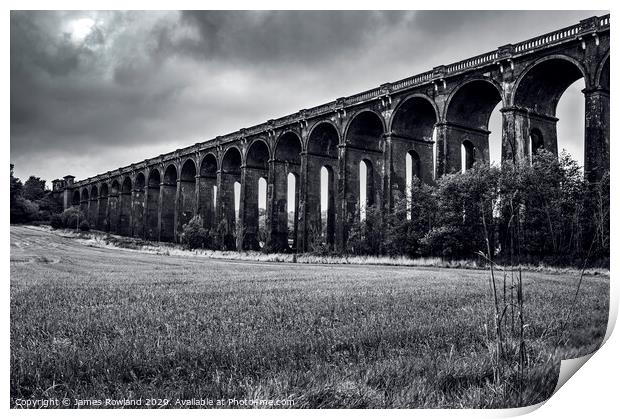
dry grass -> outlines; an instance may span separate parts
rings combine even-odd
[[[170,256],[163,257],[154,250],[131,251],[93,247],[38,230],[11,227],[11,398],[40,398],[226,398],[288,398],[295,401],[294,407],[405,408],[515,407],[516,399],[507,397],[492,383],[493,359],[487,345],[493,320],[488,298],[488,280],[486,271],[386,266],[280,264],[200,258],[170,247]],[[559,327],[558,317],[570,303],[577,277],[571,274],[530,273],[524,276],[527,355],[525,406],[547,399],[556,383],[560,359],[590,353],[602,343],[608,316],[609,280],[602,276],[586,276],[582,292],[557,354],[554,350]],[[42,256],[58,263],[42,262]]]
[[[154,242],[131,238],[95,231],[85,233],[72,230],[62,230],[54,232],[64,237],[71,237],[88,246],[112,249],[125,249],[160,255],[197,256],[215,259],[236,260],[264,262],[276,262],[318,264],[384,265],[389,266],[429,267],[467,269],[488,269],[476,259],[464,260],[451,260],[438,257],[424,257],[412,258],[404,256],[393,257],[383,256],[349,256],[319,255],[308,253],[299,254],[285,253],[265,253],[254,251],[227,251],[200,249],[189,250],[178,244],[161,242]],[[540,264],[538,265],[524,264],[520,266],[524,271],[566,274],[578,274],[580,269],[565,267],[557,267]],[[601,268],[591,268],[584,272],[589,275],[598,275],[609,276],[609,270]],[[499,270],[504,269],[503,265],[496,265]]]

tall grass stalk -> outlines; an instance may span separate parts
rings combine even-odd
[[[493,259],[493,254],[491,250],[490,237],[484,202],[480,203],[482,223],[486,246],[486,253],[479,250],[478,255],[487,261],[489,268],[491,297],[493,305],[495,324],[495,333],[493,345],[495,354],[491,354],[494,362],[494,385],[502,392],[505,399],[510,399],[515,391],[519,405],[523,403],[524,384],[527,362],[525,336],[524,307],[522,269],[520,265],[520,260],[517,260],[515,273],[514,249],[520,258],[518,235],[515,242],[515,219],[519,220],[518,209],[516,216],[512,196],[509,202],[511,214],[509,219],[508,228],[511,240],[510,259],[510,265],[507,269],[496,264]],[[502,287],[500,292],[496,280],[496,271],[497,267],[503,272],[502,279]],[[508,273],[510,273],[510,286],[508,286]],[[517,321],[515,330],[515,309]]]

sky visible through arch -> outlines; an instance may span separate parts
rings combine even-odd
[[[354,11],[278,12],[176,12],[12,11],[10,19],[11,42],[10,155],[17,176],[23,180],[33,174],[49,181],[70,174],[82,179],[237,130],[415,74],[550,31],[572,24],[605,11],[428,11],[358,12]],[[566,92],[558,108],[559,149],[567,148],[579,161],[583,160],[583,99],[580,84]],[[491,140],[500,132],[490,119]]]

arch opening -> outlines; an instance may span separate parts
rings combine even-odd
[[[411,215],[413,194],[412,190],[415,179],[421,179],[420,158],[416,151],[413,150],[406,153],[406,192],[405,196],[406,202],[406,213],[407,219],[411,220]]]
[[[335,188],[336,176],[333,167],[338,167],[338,147],[340,140],[338,132],[332,124],[327,122],[319,122],[311,131],[308,140],[308,150],[307,173],[308,178],[305,210],[306,208],[307,241],[310,251],[318,244],[323,245],[333,246],[335,231]]]
[[[123,180],[121,185],[121,189],[119,199],[119,223],[118,232],[122,235],[129,236],[132,234],[131,217],[131,202],[132,184],[130,176],[126,176]]]
[[[80,209],[85,216],[88,217],[89,211],[89,194],[88,189],[84,188],[81,193],[80,201],[79,203]]]
[[[265,247],[267,236],[267,224],[266,220],[267,212],[267,180],[263,177],[258,178],[258,194],[257,198],[258,214],[258,226],[257,237],[258,247],[261,248]]]
[[[334,243],[335,227],[335,190],[333,170],[330,166],[324,166],[321,168],[320,179],[321,190],[320,201],[321,227],[321,232],[322,244],[325,244],[331,247]]]
[[[253,142],[248,149],[244,172],[245,190],[240,192],[245,195],[243,213],[242,215],[244,228],[242,245],[244,249],[253,249],[257,250],[263,247],[265,243],[265,227],[261,225],[261,218],[264,222],[266,207],[266,179],[268,175],[269,157],[269,149],[267,145],[264,141],[259,139]]]
[[[203,223],[206,228],[211,228],[216,225],[215,216],[216,212],[215,197],[215,190],[217,182],[217,173],[218,167],[217,160],[214,154],[210,153],[204,156],[200,165],[200,176],[197,184],[199,200],[198,198],[197,211],[202,216]]]
[[[346,139],[348,144],[361,149],[381,152],[381,138],[384,131],[383,124],[379,116],[373,112],[369,111],[362,111],[354,117],[349,126]]]
[[[407,164],[410,151],[414,151],[418,157],[418,177],[429,183],[433,180],[435,147],[434,142],[435,127],[438,120],[435,108],[428,98],[414,96],[402,103],[395,111],[392,122],[391,145],[391,152],[393,157],[392,164],[393,171],[392,178],[401,196],[406,195],[410,176],[407,172]],[[395,156],[405,156],[405,160],[401,158]]]
[[[502,143],[503,141],[502,136],[503,116],[501,112],[502,104],[500,101],[491,112],[489,119],[488,125],[489,137],[488,135],[489,151],[489,161],[491,165],[501,166],[502,160]]]
[[[535,64],[526,71],[518,81],[515,89],[514,100],[515,105],[527,109],[528,113],[527,121],[530,135],[535,131],[544,141],[544,149],[557,155],[559,150],[566,149],[581,166],[584,162],[585,136],[585,99],[581,91],[585,86],[585,80],[582,69],[577,64],[567,57],[551,57]],[[536,144],[530,143],[528,149],[530,160],[536,149]],[[538,137],[534,136],[533,141],[537,141]]]
[[[296,250],[297,228],[298,224],[297,221],[298,215],[297,211],[298,207],[298,201],[299,193],[297,185],[297,176],[291,172],[287,176],[287,197],[286,201],[287,243],[288,248],[292,250]]]
[[[468,155],[488,164],[491,160],[490,154],[491,148],[495,155],[492,159],[501,161],[501,138],[502,134],[501,129],[501,114],[499,110],[503,103],[502,96],[498,87],[490,81],[485,79],[479,79],[467,82],[459,87],[451,97],[447,106],[446,118],[448,123],[446,130],[446,145],[447,153],[445,157],[447,166],[447,172],[457,172],[467,166],[463,161],[469,158],[462,153],[468,150],[463,149],[461,139],[465,136],[475,149],[477,153]],[[493,117],[494,131],[489,130],[492,116]],[[444,144],[437,144],[441,147]]]
[[[90,201],[89,204],[89,208],[87,216],[91,229],[98,229],[98,206],[99,202],[98,189],[96,185],[92,185],[90,189],[89,196]]]
[[[264,170],[268,170],[269,153],[269,149],[266,143],[262,140],[258,140],[253,142],[249,148],[247,154],[246,163],[246,167],[255,169]]]
[[[119,234],[120,207],[120,195],[121,187],[119,182],[115,179],[111,184],[110,190],[110,194],[108,199],[108,203],[109,207],[108,211],[109,229],[112,233]]]
[[[535,128],[530,130],[529,141],[529,148],[530,156],[534,156],[536,154],[541,150],[545,148],[544,145],[544,140],[542,134],[539,129]]]
[[[134,187],[132,199],[132,235],[138,237],[145,238],[144,234],[145,230],[145,176],[143,172],[139,172],[136,176],[134,184]]]
[[[432,140],[432,133],[437,120],[437,115],[435,109],[430,101],[425,98],[415,96],[408,99],[396,109],[394,115],[392,123],[392,133],[397,136],[412,140],[424,140],[428,141]]]
[[[362,159],[359,164],[359,199],[358,203],[359,211],[359,217],[360,221],[364,221],[366,218],[368,208],[374,204],[373,178],[373,170],[372,163],[366,159]]]
[[[222,223],[223,233],[223,246],[225,250],[233,250],[237,249],[237,228],[239,224],[237,221],[237,202],[238,195],[235,190],[236,184],[241,182],[241,152],[235,147],[230,147],[225,153],[222,159],[221,181],[219,193],[219,202],[221,218],[219,223]]]
[[[273,196],[271,235],[270,245],[275,250],[288,251],[297,249],[296,239],[292,236],[297,233],[297,203],[299,192],[297,177],[300,170],[302,146],[301,140],[298,135],[292,132],[286,132],[279,139],[275,149]],[[294,225],[291,229],[291,218],[294,218]],[[290,176],[294,175],[294,181]]]
[[[585,161],[585,115],[586,111],[584,91],[585,87],[585,81],[583,78],[577,80],[566,89],[560,98],[557,105],[555,116],[557,119],[556,125],[557,137],[557,148],[558,152],[566,151],[583,169]],[[547,142],[545,137],[545,147]]]
[[[107,183],[103,183],[100,187],[98,203],[98,210],[97,214],[96,221],[97,228],[102,230],[109,231],[108,212],[108,187]]]
[[[185,225],[193,218],[196,213],[196,179],[197,171],[195,163],[192,159],[189,159],[182,165],[179,185],[178,216],[178,223],[177,228],[178,234],[181,234]]]
[[[72,195],[72,205],[78,207],[79,207],[81,198],[80,193],[78,190],[75,190]]]
[[[337,130],[331,123],[325,122],[319,122],[312,130],[308,139],[308,153],[315,156],[326,157],[332,159],[338,159],[338,152],[339,136]]]
[[[514,100],[515,105],[525,107],[534,112],[547,116],[555,116],[557,104],[564,91],[572,84],[583,77],[582,71],[575,63],[563,58],[551,58],[536,64],[528,70],[519,80],[515,91]]]
[[[275,159],[282,163],[286,163],[298,165],[300,164],[300,154],[302,150],[301,141],[297,134],[291,132],[287,132],[280,137],[277,143],[275,157]]]
[[[344,218],[347,222],[351,220],[365,220],[368,207],[375,205],[380,209],[382,197],[377,193],[382,190],[383,179],[381,175],[384,163],[383,146],[383,123],[381,117],[370,111],[362,111],[354,117],[350,124],[345,137],[347,146],[344,151],[346,158],[346,166],[344,192],[346,203]],[[349,227],[346,223],[342,228],[342,233],[338,232],[339,238],[344,243],[348,242]],[[404,189],[404,180],[400,187]]]
[[[158,215],[159,211],[160,200],[161,178],[159,170],[155,169],[151,169],[148,176],[148,181],[146,191],[147,199],[146,197],[145,226],[145,238],[148,240],[159,240],[159,219]]]
[[[464,173],[473,167],[476,159],[476,148],[472,142],[468,140],[464,140],[461,144],[461,172]]]
[[[172,242],[176,240],[176,196],[178,175],[176,166],[173,164],[169,164],[166,168],[164,172],[163,180],[160,187],[160,203],[161,209],[160,232],[160,240],[165,241]]]

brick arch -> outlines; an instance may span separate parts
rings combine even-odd
[[[146,183],[146,176],[144,172],[145,171],[140,171],[136,173],[134,184],[134,189],[139,190],[144,190]]]
[[[152,167],[148,169],[148,175],[146,176],[147,184],[149,188],[153,188],[157,187],[158,188],[161,182],[161,171],[156,167]]]
[[[192,157],[188,157],[180,163],[180,169],[178,174],[178,178],[184,181],[195,181],[195,177],[198,172],[198,169],[195,161]]]
[[[119,179],[114,179],[111,181],[110,188],[110,195],[118,195],[120,191],[120,182],[117,180]]]
[[[135,174],[133,185],[132,225],[131,228],[133,236],[144,238],[145,236],[145,204],[146,184],[146,177],[144,171],[140,171]]]
[[[285,130],[277,139],[275,143],[273,158],[286,161],[290,163],[300,164],[300,155],[303,151],[303,142],[300,136],[296,131],[290,130]],[[298,144],[299,148],[295,148]]]
[[[177,182],[179,178],[179,171],[176,162],[168,162],[163,165],[163,172],[162,183],[160,189],[160,214],[159,237],[161,241],[176,241],[176,196]]]
[[[177,231],[179,235],[183,231],[184,227],[196,214],[196,187],[198,170],[194,158],[188,157],[180,165],[181,169],[178,177],[179,183],[177,216],[178,220],[177,225]]]
[[[395,120],[397,126],[400,119],[404,116],[403,113],[408,113],[415,110],[415,102],[423,106],[422,103],[427,102],[432,108],[434,115],[434,124],[440,120],[440,112],[436,102],[427,95],[420,93],[414,93],[402,98],[396,106],[393,111],[388,122],[388,132],[395,132]],[[431,126],[431,137],[432,135],[432,128]]]
[[[178,178],[179,170],[175,162],[162,163],[161,169],[162,179],[161,177],[162,182],[168,185],[175,183]]]
[[[487,77],[473,77],[465,80],[452,89],[447,100],[442,119],[447,122],[456,123],[473,128],[482,129],[486,129],[492,111],[499,102],[505,103],[505,96],[502,87],[494,79]]]
[[[162,176],[160,168],[153,166],[146,170],[148,170],[146,177],[146,196],[145,200],[146,206],[144,213],[144,226],[143,235],[146,240],[159,240],[159,222],[158,218]]]
[[[270,147],[269,142],[261,137],[259,137],[251,141],[247,149],[244,157],[242,161],[244,165],[248,166],[259,167],[259,158],[264,157],[265,162],[265,166],[260,168],[267,169],[268,162],[271,158],[272,154],[272,151]],[[263,154],[253,155],[264,145],[264,149],[259,152]],[[264,152],[266,149],[266,155]]]
[[[235,145],[231,145],[222,152],[221,157],[219,164],[219,168],[221,171],[230,170],[233,168],[240,169],[242,160],[242,152],[240,148]],[[234,158],[234,161],[227,161],[227,159]],[[238,168],[237,163],[235,153],[238,157]],[[233,165],[227,167],[225,165]]]
[[[331,246],[334,244],[335,221],[336,207],[335,197],[337,189],[339,146],[343,140],[337,126],[329,120],[320,120],[312,126],[307,137],[307,159],[305,187],[306,188],[304,210],[306,233],[298,241],[298,245],[304,250],[308,248],[311,243],[315,243],[319,240]],[[323,192],[327,193],[327,219],[324,226],[321,202]],[[327,180],[322,177],[322,168],[327,169]]]
[[[331,126],[336,134],[338,141],[336,148],[342,141],[343,136],[338,127],[334,122],[328,119],[323,119],[316,121],[308,131],[308,134],[306,139],[305,150],[310,152],[310,139],[316,134],[316,130],[327,125]]]
[[[257,250],[261,248],[260,241],[261,241],[259,220],[261,215],[259,209],[259,185],[262,179],[266,182],[269,177],[269,161],[271,158],[271,153],[268,141],[261,137],[253,140],[246,149],[244,177],[245,187],[241,192],[244,204],[240,214],[243,221],[244,229],[242,247],[245,249],[253,249]]]
[[[193,157],[189,156],[180,162],[179,167],[180,168],[178,174],[179,174],[179,178],[183,178],[183,172],[187,166],[187,165],[190,161],[193,165],[195,174],[194,175],[198,173],[198,166],[195,159]],[[184,174],[187,175],[187,172]]]
[[[120,196],[121,184],[117,178],[111,180],[110,185],[110,189],[108,199],[108,216],[109,230],[113,233],[119,233],[119,226],[120,204],[119,206]]]
[[[416,178],[420,179],[422,178],[422,174],[421,161],[419,153],[414,149],[410,149],[407,153],[407,154],[411,160],[412,167],[411,170],[411,174],[412,178]]]
[[[101,198],[105,197],[106,199],[109,193],[109,188],[107,183],[106,182],[102,182],[99,187],[100,195]]]
[[[219,169],[219,160],[215,152],[210,152],[205,153],[202,157],[199,162],[198,169],[198,173],[202,176],[216,176],[217,172]],[[204,165],[210,160],[215,161],[214,170],[210,170],[210,168]]]
[[[372,109],[362,109],[352,115],[346,126],[344,133],[344,139],[345,143],[365,147],[370,149],[379,150],[380,148],[380,138],[376,147],[368,147],[373,139],[365,138],[360,138],[365,136],[364,135],[359,133],[359,131],[363,131],[363,127],[357,125],[362,124],[361,119],[364,118],[377,118],[374,122],[380,121],[380,130],[379,125],[375,124],[367,130],[371,131],[366,137],[380,136],[386,132],[386,123],[383,117],[379,113]],[[356,144],[349,140],[354,136],[358,137],[355,142]],[[365,122],[370,122],[370,119]]]
[[[216,223],[216,210],[215,205],[217,182],[217,173],[219,169],[219,161],[215,152],[209,151],[202,156],[198,168],[199,177],[197,186],[199,198],[197,204],[197,213],[202,217],[204,227],[213,227]]]
[[[130,176],[124,176],[123,181],[121,185],[121,192],[124,193],[130,193],[132,189],[132,183],[133,183]]]
[[[546,115],[554,116],[557,104],[565,90],[573,83],[583,77],[587,89],[590,85],[590,78],[588,72],[582,63],[574,58],[563,54],[553,54],[536,60],[530,64],[520,73],[515,82],[510,101],[512,105],[527,108]]]
[[[130,176],[126,175],[123,179],[119,199],[119,218],[118,231],[120,235],[130,236],[132,233],[131,217],[132,219],[132,207],[131,207],[133,183]]]

